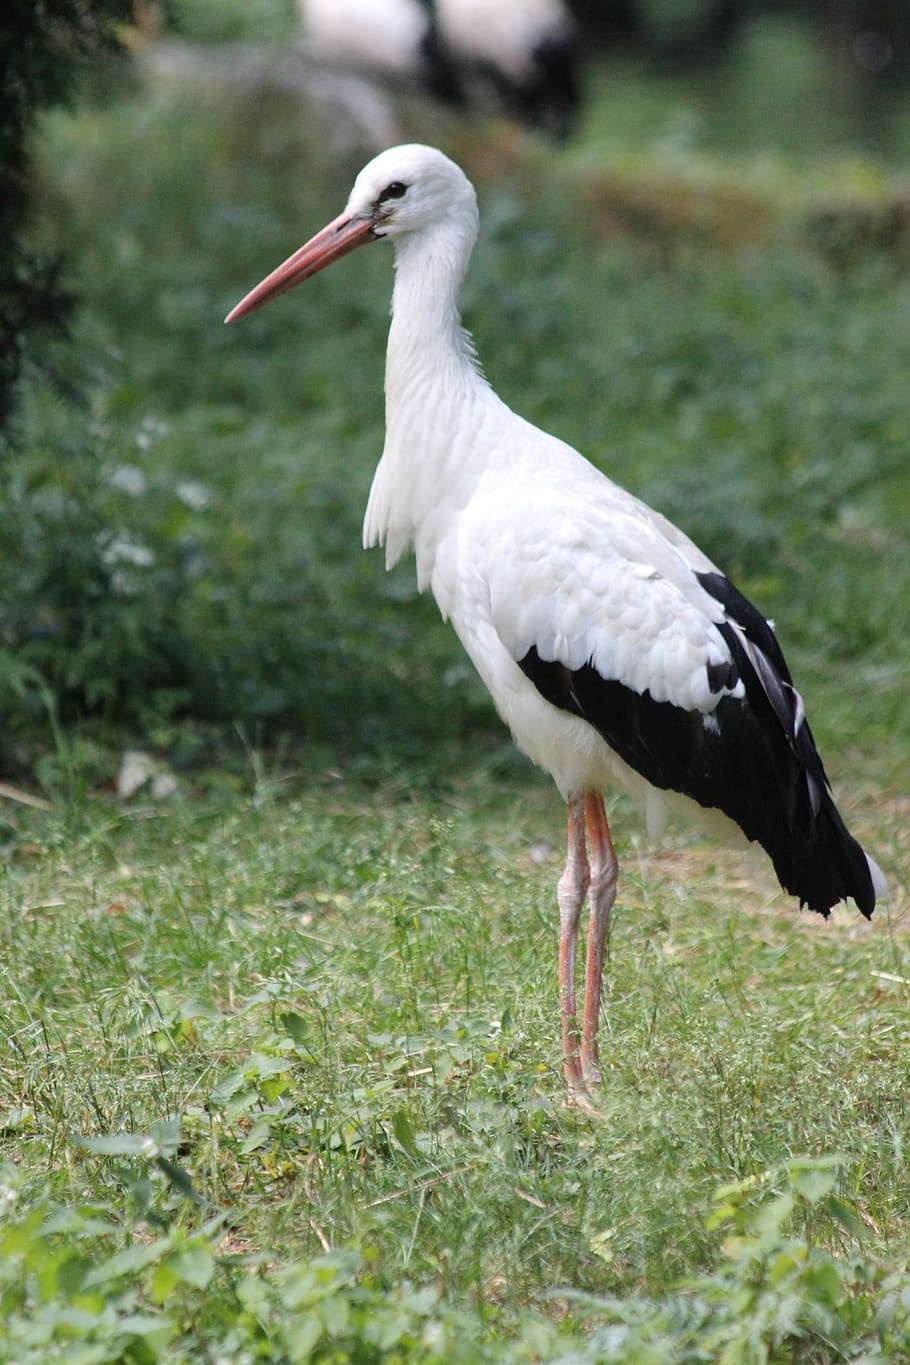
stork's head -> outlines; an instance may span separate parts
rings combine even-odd
[[[458,217],[476,223],[476,198],[472,185],[458,166],[437,149],[419,144],[409,144],[389,149],[381,153],[363,168],[355,180],[345,212],[348,216],[369,218],[373,225],[374,237],[387,236],[392,239]]]
[[[407,144],[383,151],[363,168],[355,180],[345,211],[273,271],[226,316],[227,323],[254,310],[303,281],[361,245],[384,238],[400,243],[407,237],[443,226],[473,241],[477,225],[477,203],[472,185],[458,166],[437,149],[418,144]]]

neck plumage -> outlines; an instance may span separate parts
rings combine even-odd
[[[430,575],[446,507],[459,502],[480,474],[480,452],[472,437],[485,406],[498,403],[479,368],[470,338],[462,328],[456,302],[475,238],[474,226],[445,223],[396,241],[395,279],[386,366],[386,436],[383,455],[373,480],[364,526],[364,544],[384,543],[389,566],[413,543],[417,549],[418,582],[423,586]]]
[[[392,303],[392,320],[388,339],[385,388],[387,433],[391,435],[403,411],[415,402],[433,401],[457,403],[465,391],[482,381],[471,342],[461,325],[457,301],[474,242],[474,233],[445,224],[396,242],[395,281]]]

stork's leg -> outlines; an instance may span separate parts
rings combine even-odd
[[[584,814],[587,836],[590,877],[588,893],[590,912],[586,957],[585,989],[581,1045],[581,1066],[586,1087],[596,1087],[600,1081],[598,1034],[604,955],[610,915],[616,894],[618,863],[609,828],[601,792],[588,790],[584,797]]]
[[[585,846],[585,801],[582,795],[568,800],[568,831],[567,862],[558,883],[557,896],[560,917],[559,982],[564,1075],[571,1098],[588,1099],[580,1058],[575,996],[575,969],[577,934],[582,907],[591,877]]]

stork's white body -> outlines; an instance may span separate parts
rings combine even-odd
[[[709,690],[704,660],[721,661],[728,655],[716,628],[723,610],[700,586],[692,570],[715,568],[696,546],[661,516],[609,480],[569,446],[519,418],[495,394],[477,370],[466,347],[456,374],[423,346],[419,349],[425,372],[415,384],[410,335],[400,343],[394,319],[410,315],[399,294],[408,284],[399,272],[387,362],[387,440],[371,489],[364,525],[364,545],[385,544],[388,568],[413,546],[420,590],[431,589],[443,616],[451,622],[521,750],[552,775],[564,798],[587,788],[619,787],[640,801],[651,836],[659,836],[671,808],[712,819],[681,794],[659,791],[628,766],[588,723],[550,705],[530,683],[517,664],[531,646],[572,669],[592,659],[598,670],[662,701],[704,712],[706,725],[720,697]]]
[[[597,1033],[604,945],[618,869],[601,798],[603,787],[620,787],[641,801],[651,833],[659,834],[671,809],[687,810],[763,845],[785,887],[824,915],[835,901],[852,896],[867,917],[885,888],[881,873],[846,830],[834,806],[797,691],[770,626],[697,547],[667,520],[605,477],[575,450],[516,416],[489,388],[458,317],[457,298],[479,224],[473,189],[458,167],[434,149],[411,145],[382,153],[359,174],[345,212],[253,290],[229,317],[250,311],[366,241],[388,236],[396,246],[396,276],[386,370],[386,442],[369,497],[364,526],[365,545],[384,544],[389,566],[413,547],[420,589],[430,589],[461,640],[521,749],[551,774],[569,806],[569,856],[558,888],[564,1069],[571,1093],[586,1102],[599,1077]],[[591,904],[583,1025],[575,1027],[574,959],[579,916],[586,893]]]
[[[418,0],[298,0],[298,9],[308,50],[316,59],[406,79],[417,79],[422,69],[422,47],[430,27],[429,18]]]

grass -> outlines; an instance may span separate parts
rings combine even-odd
[[[342,1248],[361,1257],[379,1284],[443,1286],[446,1304],[491,1314],[502,1338],[519,1333],[524,1311],[549,1320],[568,1292],[652,1297],[716,1260],[718,1237],[704,1225],[716,1186],[782,1168],[795,1154],[840,1155],[838,1192],[860,1221],[863,1254],[893,1266],[907,1257],[907,1061],[902,1044],[910,975],[901,904],[868,927],[843,910],[828,927],[793,914],[743,859],[673,844],[654,860],[636,852],[634,820],[620,806],[615,815],[625,873],[613,936],[604,1028],[605,1084],[598,1122],[563,1107],[558,1048],[555,972],[558,801],[533,790],[493,801],[487,782],[452,789],[448,797],[352,787],[337,778],[225,802],[223,794],[128,810],[95,804],[68,825],[30,814],[17,820],[3,911],[4,1142],[24,1181],[23,1201],[49,1188],[63,1206],[116,1209],[115,1246],[133,1245],[143,1226],[197,1231],[204,1214],[228,1217],[224,1255],[268,1267]],[[144,1134],[178,1120],[169,1166],[148,1169],[118,1134]],[[852,1244],[837,1224],[823,1219],[816,1235]]]
[[[165,79],[47,126],[41,159],[46,245],[69,244],[72,275],[87,299],[73,348],[55,357],[60,382],[84,393],[81,410],[36,385],[25,393],[19,445],[4,460],[0,674],[9,723],[0,745],[12,781],[44,791],[50,810],[3,804],[0,946],[0,1361],[468,1360],[773,1361],[910,1358],[907,1003],[906,765],[910,742],[906,617],[910,336],[905,242],[866,229],[901,189],[901,173],[882,160],[819,154],[732,152],[708,120],[682,150],[663,135],[684,92],[619,71],[593,95],[588,125],[562,158],[489,125],[432,127],[478,181],[485,227],[463,300],[493,384],[526,416],[556,431],[688,528],[777,622],[846,815],[887,871],[895,897],[868,926],[843,909],[826,925],[783,902],[762,862],[675,835],[652,851],[624,802],[612,809],[622,867],[603,1023],[605,1082],[597,1120],[564,1107],[557,1025],[555,903],[563,818],[558,797],[515,756],[431,604],[415,598],[410,565],[390,576],[358,550],[360,513],[382,436],[381,373],[390,262],[377,247],[231,333],[219,320],[254,279],[339,208],[362,152],[326,157],[319,120],[269,91],[253,102],[213,79],[205,95]],[[112,783],[125,746],[148,748],[179,784],[176,797],[116,800]],[[184,6],[184,22],[207,38],[218,11]],[[423,134],[419,108],[401,111],[405,135]],[[711,91],[689,89],[689,104],[711,110]]]

